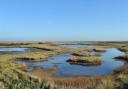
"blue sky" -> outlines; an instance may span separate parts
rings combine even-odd
[[[0,0],[0,41],[76,41],[97,41],[97,40],[101,41],[106,40],[104,41],[120,40],[118,41],[125,40],[123,41],[128,40],[128,4],[128,0]]]

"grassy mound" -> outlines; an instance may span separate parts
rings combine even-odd
[[[92,49],[96,52],[105,52],[107,50],[104,48],[99,47]]]
[[[76,56],[74,56],[70,59],[66,61],[72,64],[76,64],[87,65],[96,65],[104,63],[103,62],[102,58],[100,57],[94,56],[82,57]]]

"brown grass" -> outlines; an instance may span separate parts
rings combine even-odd
[[[42,79],[45,80],[49,81],[52,85],[59,87],[59,89],[104,89],[102,88],[107,89],[109,89],[115,86],[114,78],[111,76],[95,77],[87,78],[83,77],[73,78],[55,78],[47,76],[47,75],[41,78],[39,77],[41,76],[36,76],[32,74],[28,73],[18,70],[17,71],[17,72],[25,76],[32,77],[30,78],[36,79],[40,81],[42,81]],[[44,74],[45,73],[41,74],[44,75]]]
[[[84,87],[82,88],[86,87],[84,88],[91,87],[90,85],[95,84],[92,86],[96,86],[95,87],[99,84],[104,80],[112,80],[113,82],[113,78],[109,77],[99,77],[95,78],[97,77],[90,78],[86,78],[82,77],[84,78],[63,78],[59,79],[59,78],[54,80],[55,82],[55,84],[66,87],[70,86],[73,87],[81,88]]]

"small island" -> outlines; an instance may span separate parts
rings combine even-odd
[[[72,64],[85,65],[99,65],[103,63],[103,61],[101,57],[92,56],[88,57],[82,57],[74,56],[68,60],[66,61]]]
[[[69,62],[71,64],[85,65],[99,65],[103,63],[103,61],[101,57],[90,53],[88,52],[84,52],[86,53],[83,52],[81,53],[75,53],[71,54],[74,56],[68,60],[66,61]]]

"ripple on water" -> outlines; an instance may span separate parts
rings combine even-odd
[[[17,53],[30,52],[32,50],[29,48],[0,48],[0,53]]]

